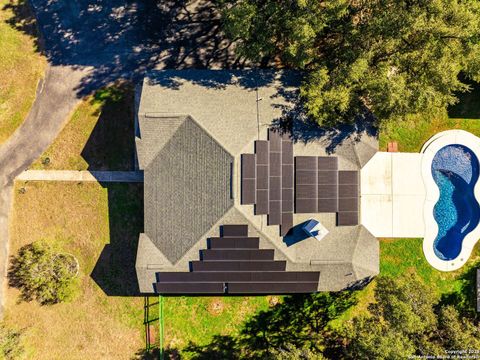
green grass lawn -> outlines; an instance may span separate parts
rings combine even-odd
[[[35,32],[35,23],[32,15],[25,0],[0,0],[0,144],[6,141],[11,134],[19,127],[27,115],[34,100],[38,81],[44,74],[46,66],[46,60],[37,50],[34,38],[15,28],[20,27],[27,28]],[[22,20],[17,18],[11,8],[16,8],[20,13]]]
[[[439,114],[426,116],[426,115],[410,117],[403,122],[386,124],[379,134],[379,146],[381,151],[386,151],[387,143],[394,140],[398,143],[399,151],[406,152],[419,152],[426,141],[432,136],[441,131],[453,129],[460,129],[468,131],[480,137],[480,119],[466,119],[449,117],[447,113],[437,113]]]
[[[165,344],[167,348],[174,349],[179,349],[183,359],[189,355],[180,351],[190,342],[198,345],[205,345],[209,343],[215,335],[233,335],[240,329],[240,325],[250,316],[261,310],[266,310],[269,306],[270,301],[273,297],[261,296],[256,297],[168,297],[164,298],[165,337]]]

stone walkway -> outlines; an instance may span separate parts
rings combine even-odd
[[[18,175],[17,180],[30,181],[66,181],[83,182],[87,181],[108,182],[115,182],[130,183],[143,182],[143,171],[86,171],[64,170],[27,170]]]

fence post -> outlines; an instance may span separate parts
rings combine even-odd
[[[159,295],[158,303],[159,305],[159,317],[158,315],[159,321],[159,360],[164,360],[164,346],[163,342],[164,334],[164,327],[163,306],[163,299],[162,295]]]

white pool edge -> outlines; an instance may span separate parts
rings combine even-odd
[[[448,145],[455,144],[462,145],[470,149],[476,156],[478,161],[480,161],[480,138],[470,133],[463,130],[448,130],[436,134],[426,142],[422,148],[421,153],[423,154],[421,164],[421,170],[426,192],[424,207],[425,234],[423,242],[423,252],[428,262],[435,268],[441,271],[453,271],[459,269],[466,263],[470,256],[474,246],[480,238],[480,223],[469,233],[465,237],[462,242],[462,248],[460,253],[455,259],[447,261],[439,258],[434,251],[434,241],[438,232],[438,225],[434,217],[434,207],[438,200],[440,195],[439,189],[433,178],[431,170],[431,164],[436,153],[442,148]],[[480,205],[480,178],[478,178],[474,188],[474,194]]]

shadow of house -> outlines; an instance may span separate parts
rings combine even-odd
[[[135,150],[134,129],[134,87],[127,83],[118,83],[113,86],[108,87],[97,92],[91,101],[94,102],[101,102],[101,106],[97,114],[99,118],[86,143],[81,155],[88,164],[88,170],[105,170],[128,171],[134,170],[134,154]]]
[[[92,278],[105,293],[110,296],[136,296],[140,295],[135,268],[136,256],[139,234],[143,232],[143,184],[105,184],[101,184],[108,190],[109,221],[110,235],[110,243],[105,246],[91,274]]]

